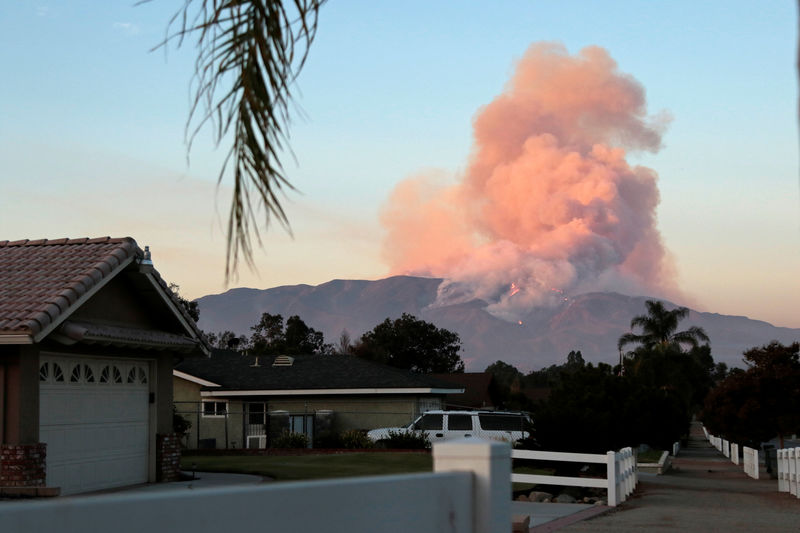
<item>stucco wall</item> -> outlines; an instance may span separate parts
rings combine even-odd
[[[343,397],[339,396],[294,398],[276,398],[268,400],[268,411],[288,411],[295,414],[304,413],[312,414],[319,410],[334,410],[334,427],[338,432],[353,429],[372,429],[380,427],[393,427],[409,423],[418,414],[418,396],[399,395],[380,397]]]

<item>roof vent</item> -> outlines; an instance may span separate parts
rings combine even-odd
[[[272,367],[288,367],[293,365],[294,358],[286,355],[280,355],[275,358]]]
[[[145,246],[143,257],[139,263],[139,268],[140,272],[144,273],[148,273],[152,272],[153,268],[153,263],[151,257],[151,253],[149,249],[149,246]]]

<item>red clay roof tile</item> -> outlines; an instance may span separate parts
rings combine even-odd
[[[91,239],[85,238],[75,239],[0,241],[0,334],[20,334],[35,335],[55,321],[73,305],[91,288],[113,273],[128,259],[142,253],[132,238],[118,238],[102,237]]]

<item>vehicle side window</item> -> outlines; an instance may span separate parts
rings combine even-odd
[[[419,430],[442,430],[443,426],[443,414],[425,414],[422,418],[417,421],[414,426],[414,429]]]
[[[470,431],[473,429],[472,424],[472,415],[457,414],[448,414],[448,430],[460,431],[465,430]]]
[[[521,416],[509,415],[483,414],[478,416],[479,418],[482,429],[487,430],[516,431],[520,431],[524,430],[524,420]]]

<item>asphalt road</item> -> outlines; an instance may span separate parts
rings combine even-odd
[[[762,469],[759,480],[752,479],[744,474],[741,467],[734,464],[704,440],[700,425],[693,425],[690,445],[674,458],[672,471],[660,476],[640,474],[640,484],[633,496],[619,508],[600,516],[561,528],[565,532],[645,532],[649,533],[672,532],[755,532],[759,533],[786,532],[800,532],[800,499],[777,490],[777,480],[769,478]]]

